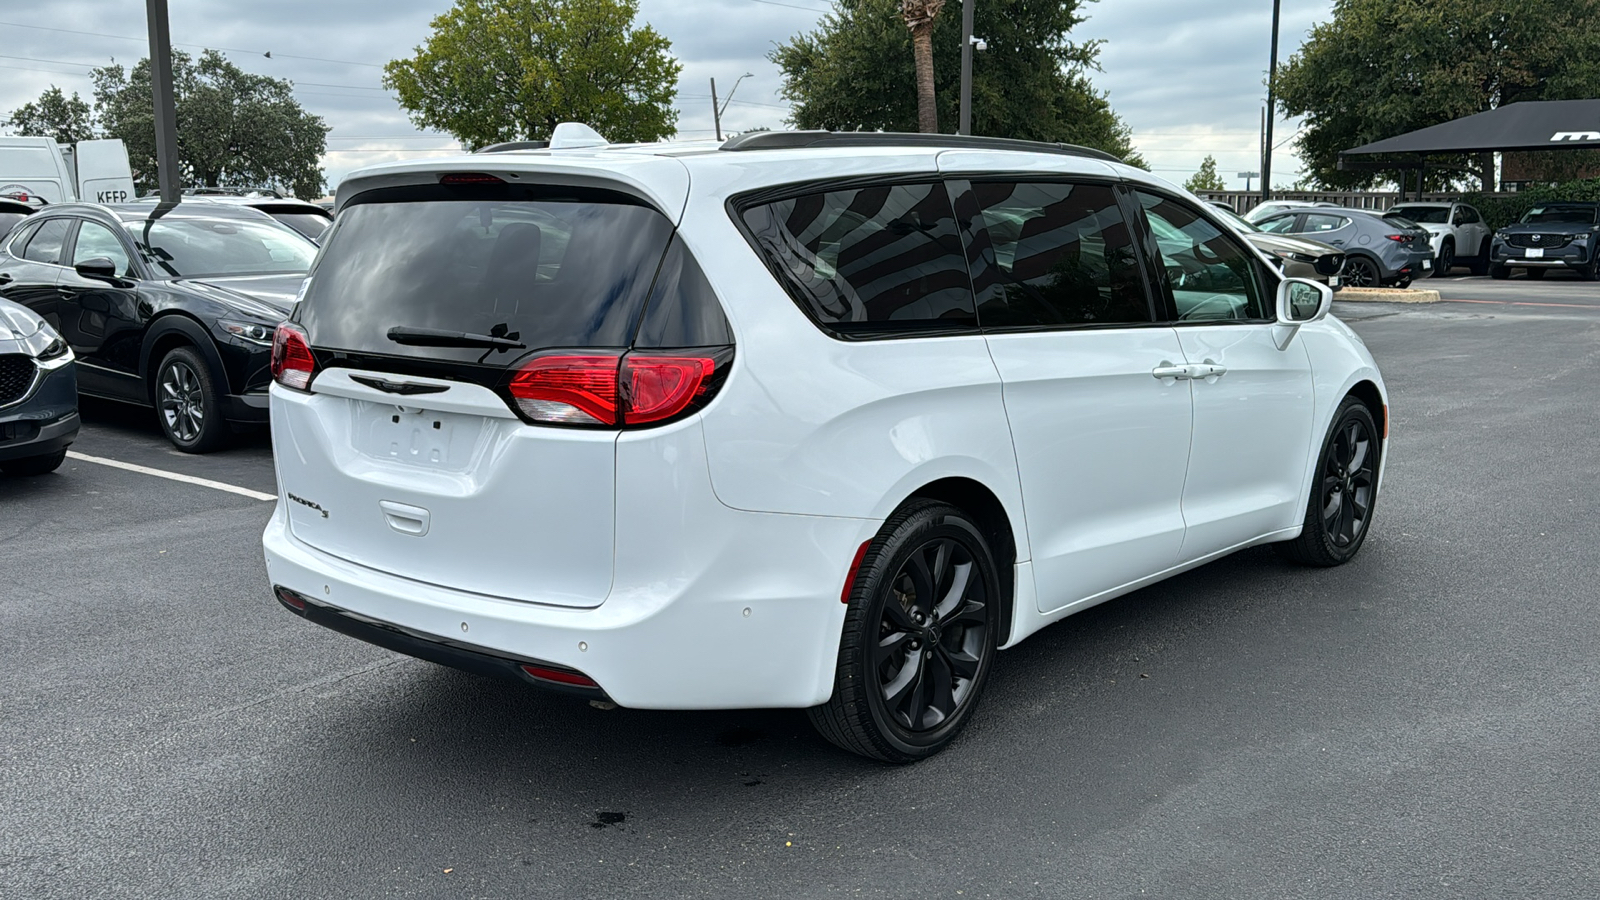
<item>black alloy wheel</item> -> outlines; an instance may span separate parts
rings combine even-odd
[[[889,519],[870,545],[855,578],[845,622],[833,695],[826,704],[809,710],[811,720],[825,738],[844,749],[884,761],[902,763],[927,758],[950,744],[969,718],[987,676],[997,644],[997,604],[1000,600],[996,564],[981,529],[959,509],[931,501],[913,501]]]
[[[1345,263],[1343,281],[1344,286],[1358,288],[1368,288],[1378,286],[1380,276],[1376,266],[1370,260],[1357,256],[1350,256]]]
[[[1359,550],[1369,530],[1375,504],[1381,440],[1371,412],[1358,398],[1347,397],[1337,412],[1325,443],[1311,487],[1306,517],[1300,537],[1277,545],[1286,557],[1301,564],[1325,567],[1340,565],[1354,557]]]
[[[1448,274],[1455,266],[1455,248],[1453,242],[1447,240],[1442,244],[1440,253],[1436,261],[1433,277],[1442,277]]]
[[[191,453],[206,453],[221,448],[227,441],[229,429],[221,414],[220,397],[209,367],[197,351],[190,347],[178,347],[164,357],[157,370],[154,397],[159,423],[170,442],[179,450]]]

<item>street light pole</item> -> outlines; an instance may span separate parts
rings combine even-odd
[[[1271,29],[1271,43],[1266,118],[1261,167],[1262,201],[1271,200],[1271,159],[1273,147],[1273,125],[1275,117],[1275,80],[1278,57],[1278,50],[1281,0],[1273,0],[1273,9]]]
[[[973,31],[974,0],[962,0],[961,56],[960,61],[960,92],[958,134],[965,135],[971,134],[971,90],[973,51],[972,35]]]
[[[178,149],[175,120],[175,110],[167,0],[147,0],[147,15],[150,49],[150,65],[154,107],[157,174],[161,203],[166,204],[179,202],[181,191],[177,157]]]
[[[713,109],[715,134],[718,142],[722,141],[722,134],[720,128],[720,110],[717,99],[715,78],[713,76],[710,80],[711,97]]]

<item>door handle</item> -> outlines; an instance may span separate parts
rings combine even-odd
[[[1219,377],[1227,373],[1227,367],[1215,363],[1207,358],[1203,364],[1192,364],[1187,366],[1191,379],[1202,379],[1212,377]]]
[[[15,279],[8,273],[0,273],[0,285],[10,284]]]
[[[1193,377],[1191,373],[1191,366],[1175,365],[1167,361],[1163,361],[1160,365],[1153,369],[1151,374],[1158,379],[1172,378],[1176,380],[1187,380]]]

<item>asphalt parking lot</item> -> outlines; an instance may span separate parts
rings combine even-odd
[[[0,480],[0,897],[157,897],[1181,897],[1186,898],[1593,897],[1600,882],[1600,616],[1596,615],[1600,409],[1592,389],[1600,352],[1600,287],[1553,276],[1547,282],[1429,279],[1451,302],[1430,305],[1338,304],[1383,365],[1392,393],[1392,452],[1370,539],[1358,560],[1338,570],[1296,570],[1261,547],[1067,619],[1001,656],[974,725],[947,753],[914,767],[884,767],[833,750],[797,712],[664,713],[604,710],[393,655],[297,620],[271,600],[258,542],[270,502],[75,458],[55,477]],[[262,433],[204,459],[168,451],[143,412],[90,403],[77,452],[272,493],[271,451]]]

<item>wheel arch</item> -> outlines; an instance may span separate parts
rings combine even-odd
[[[202,324],[182,312],[168,312],[154,319],[146,330],[139,359],[139,376],[145,384],[148,402],[154,404],[154,371],[166,354],[181,346],[191,346],[205,359],[217,384],[228,390],[229,382],[224,365],[211,337]]]
[[[990,542],[990,549],[995,556],[1001,596],[1009,600],[1001,605],[997,645],[1002,646],[1009,642],[1017,599],[1016,580],[1016,563],[1018,559],[1017,535],[1012,518],[999,498],[989,487],[972,478],[956,476],[943,478],[922,485],[905,498],[899,506],[919,498],[947,503],[972,516]]]

